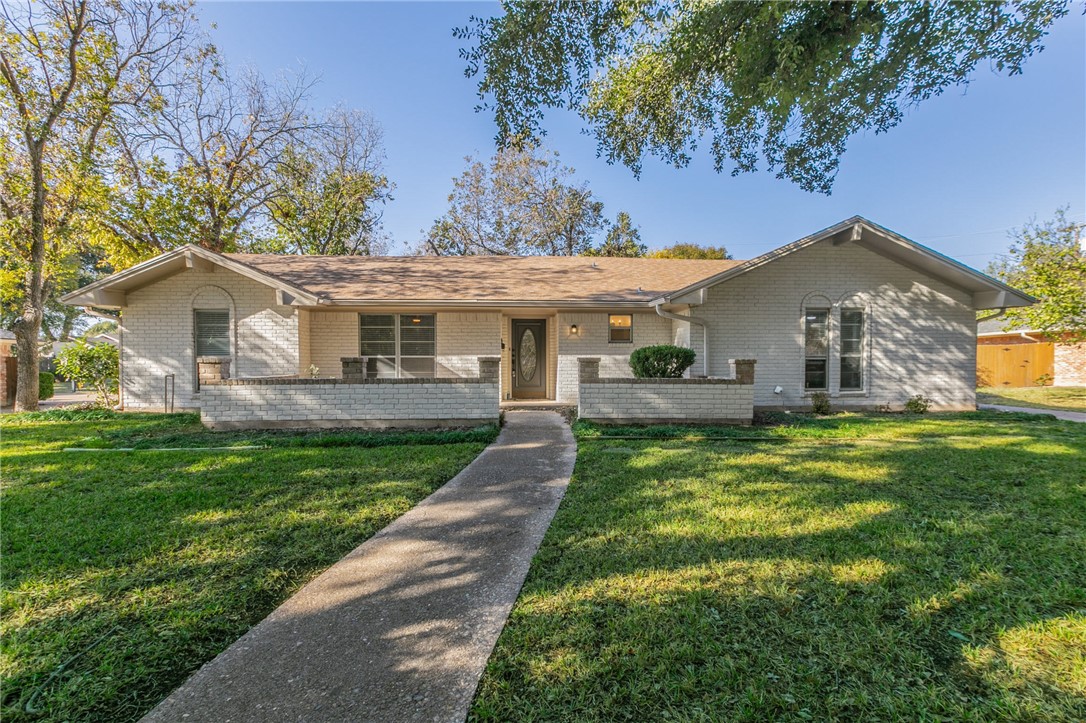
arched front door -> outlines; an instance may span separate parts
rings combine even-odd
[[[512,353],[511,357],[512,375],[512,396],[516,399],[541,399],[547,396],[546,320],[512,320]]]

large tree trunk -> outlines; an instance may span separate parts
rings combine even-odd
[[[22,316],[17,319],[14,326],[18,359],[15,410],[20,411],[33,411],[38,409],[39,383],[39,339],[44,313],[44,267],[45,263],[44,216],[46,192],[42,162],[43,142],[28,143],[31,159],[32,181],[31,226],[31,251],[30,268],[26,274],[24,307]]]

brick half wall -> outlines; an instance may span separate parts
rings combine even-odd
[[[667,423],[698,424],[750,424],[753,417],[754,393],[754,362],[749,360],[735,361],[736,379],[711,378],[649,379],[599,377],[599,359],[580,358],[579,404],[578,417],[591,421],[612,424],[644,424]]]
[[[327,428],[361,427],[372,428],[406,427],[417,428],[468,426],[497,422],[499,414],[498,358],[480,357],[480,377],[453,379],[379,379],[360,381],[337,379],[228,379],[201,387],[201,421],[211,429],[257,429],[318,427]]]

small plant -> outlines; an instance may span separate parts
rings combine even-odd
[[[921,394],[916,394],[908,399],[904,405],[904,411],[909,414],[924,414],[928,412],[933,401],[932,399],[926,397]]]
[[[39,400],[45,400],[54,397],[55,375],[49,372],[39,372]]]
[[[689,367],[693,365],[696,355],[692,349],[671,345],[656,345],[643,347],[634,351],[630,357],[629,364],[636,378],[680,378]]]
[[[319,375],[319,367],[313,364],[310,364],[306,372],[309,378],[316,379]]]
[[[885,403],[883,404],[877,404],[875,407],[875,412],[881,414],[887,414],[892,413],[892,409],[891,404]]]
[[[60,351],[56,359],[56,367],[66,378],[77,384],[91,387],[96,391],[99,403],[105,406],[111,406],[115,403],[118,386],[119,364],[119,356],[117,348],[107,343],[92,345],[80,340]]]
[[[1053,375],[1046,373],[1041,375],[1036,379],[1034,380],[1034,384],[1040,387],[1047,386],[1051,386],[1054,380]]]
[[[825,392],[817,392],[811,395],[812,413],[822,416],[831,414],[832,410],[829,395]]]

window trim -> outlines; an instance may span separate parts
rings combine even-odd
[[[862,307],[849,306],[840,308],[838,316],[841,330],[839,336],[840,342],[837,347],[838,369],[837,380],[839,394],[861,394],[867,391],[868,379],[866,357],[866,351],[869,319],[866,309]],[[845,324],[842,317],[847,312],[855,312],[860,314],[860,330],[857,351],[846,355],[843,349]],[[856,358],[859,362],[860,385],[856,387],[844,387],[843,382],[844,367],[843,362],[845,358]]]
[[[394,352],[393,357],[382,357],[394,361],[395,374],[392,378],[400,379],[407,378],[436,378],[437,371],[438,314],[434,312],[422,312],[402,313],[398,312],[376,313],[358,313],[358,329],[359,333],[358,348],[360,356],[373,357],[381,356],[365,354],[362,350],[363,341],[362,337],[363,321],[366,316],[392,316],[392,321]],[[406,355],[402,353],[402,341],[401,327],[403,317],[424,317],[433,316],[433,354],[424,356],[416,355]],[[433,370],[430,377],[421,377],[414,375],[408,376],[404,374],[402,359],[433,359]],[[376,370],[371,377],[367,364],[366,379],[380,379]],[[369,328],[390,328],[373,326]]]
[[[633,344],[634,316],[632,313],[626,314],[620,314],[608,313],[608,344]],[[612,326],[611,320],[616,317],[625,317],[629,318],[629,327],[618,327]],[[620,331],[628,331],[629,335],[629,339],[623,340],[617,340],[613,338],[613,332],[617,330]]]
[[[832,345],[831,322],[833,316],[831,307],[804,307],[802,315],[803,363],[803,394],[812,394],[818,392],[829,392],[831,379],[830,368],[830,362]],[[807,350],[807,341],[808,315],[814,313],[824,313],[823,343],[825,348],[824,354],[820,356],[811,356]],[[808,386],[807,375],[807,362],[812,361],[822,361],[824,365],[823,373],[825,381],[823,386],[817,387]]]

